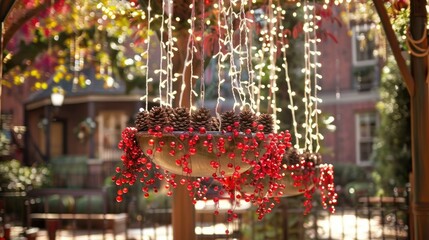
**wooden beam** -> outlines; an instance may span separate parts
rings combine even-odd
[[[15,2],[15,0],[1,0],[0,3],[0,22],[4,22],[8,14],[12,8]]]
[[[429,193],[428,189],[429,177],[429,151],[428,147],[429,141],[429,84],[426,80],[428,72],[428,67],[427,56],[416,56],[411,50],[411,72],[415,82],[415,92],[411,97],[411,115],[412,141],[412,190],[411,194],[412,198],[411,205],[412,219],[413,239],[420,240],[424,240],[429,239]],[[417,40],[422,39],[418,44],[419,49],[428,49],[428,38],[425,30],[427,21],[426,0],[412,0],[410,3],[410,36],[407,37]]]
[[[409,69],[402,55],[402,52],[399,46],[399,43],[396,36],[395,32],[394,32],[384,4],[384,0],[373,0],[376,10],[380,18],[385,34],[393,53],[395,59],[407,88],[409,95],[413,97],[415,85],[413,78]]]

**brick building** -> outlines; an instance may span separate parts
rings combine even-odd
[[[374,24],[369,22],[352,22],[341,26],[333,24],[327,27],[337,39],[337,43],[333,41],[324,41],[321,45],[322,66],[321,71],[323,78],[321,82],[322,90],[319,95],[323,101],[321,108],[324,114],[334,117],[335,130],[324,133],[325,139],[323,143],[324,161],[332,163],[348,163],[363,166],[371,166],[371,159],[372,147],[378,122],[378,116],[376,108],[376,104],[379,99],[379,93],[378,88],[381,70],[381,58],[377,56],[376,46],[381,42],[377,36]]]

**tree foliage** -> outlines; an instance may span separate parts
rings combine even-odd
[[[141,78],[143,71],[141,71],[142,61],[135,60],[138,53],[142,51],[142,44],[135,43],[134,39],[141,39],[140,32],[130,25],[128,17],[125,10],[130,7],[122,1],[115,5],[108,1],[79,0],[75,1],[65,0],[50,0],[40,1],[27,0],[17,2],[8,20],[5,35],[8,42],[5,49],[4,66],[5,75],[2,84],[9,87],[27,82],[34,86],[35,90],[47,88],[47,83],[50,79],[57,83],[62,80],[72,80],[80,87],[84,87],[88,84],[84,68],[96,68],[96,80],[102,80],[106,82],[106,87],[114,86],[114,79],[128,79],[131,85]]]
[[[380,114],[380,126],[378,130],[377,139],[374,148],[374,154],[375,170],[373,176],[380,193],[384,193],[391,194],[393,187],[404,187],[409,181],[409,174],[411,171],[411,137],[410,114],[410,98],[404,83],[402,79],[393,57],[389,57],[383,70],[380,91],[380,100],[377,106]]]
[[[1,84],[10,87],[28,82],[36,89],[47,89],[47,81],[52,78],[55,83],[61,80],[72,80],[81,87],[85,87],[87,78],[84,73],[83,68],[89,66],[97,69],[97,79],[106,81],[106,87],[111,85],[112,79],[124,80],[129,88],[144,86],[146,72],[145,58],[142,54],[145,48],[145,41],[149,36],[167,34],[167,30],[161,31],[162,20],[167,14],[163,8],[162,1],[132,0],[113,1],[109,0],[23,0],[16,3],[6,23],[4,66],[4,78]],[[199,48],[205,48],[205,53],[208,57],[215,52],[217,35],[216,22],[217,10],[213,7],[218,1],[206,0],[204,2],[194,1],[198,5],[194,14],[205,22],[197,21],[195,34],[205,38]],[[189,6],[194,2],[189,0],[174,0],[173,24],[177,32],[189,24],[187,20],[192,14]],[[246,6],[246,10],[269,7],[269,1],[258,0]],[[316,14],[325,19],[329,19],[333,16],[331,10],[318,7]],[[302,24],[293,24],[289,30],[292,37],[297,37],[302,31]],[[150,29],[147,25],[147,9],[150,4],[153,21]],[[296,6],[287,1],[283,3],[287,8]],[[203,30],[197,27],[206,24]],[[320,34],[330,35],[321,30]],[[326,6],[333,6],[333,1]]]

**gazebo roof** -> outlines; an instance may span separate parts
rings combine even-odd
[[[126,84],[121,80],[113,80],[111,86],[107,86],[106,81],[96,79],[94,69],[85,69],[83,72],[89,84],[86,84],[85,87],[81,87],[72,80],[62,80],[57,83],[53,81],[52,78],[48,80],[48,86],[46,89],[34,92],[26,99],[27,109],[31,109],[50,104],[50,97],[54,88],[59,87],[63,89],[65,93],[65,104],[79,103],[93,101],[104,101],[108,102],[115,101],[125,101],[127,98],[129,101],[138,100],[143,94],[142,90],[134,90],[128,94],[126,91]]]

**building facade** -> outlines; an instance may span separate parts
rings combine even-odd
[[[351,22],[340,26],[333,24],[324,27],[336,37],[337,42],[333,41],[323,41],[321,45],[321,72],[323,79],[320,84],[322,89],[319,95],[323,101],[321,105],[322,112],[326,115],[328,120],[327,124],[331,124],[331,130],[324,133],[323,149],[324,161],[331,163],[343,163],[356,164],[360,166],[371,166],[371,156],[378,120],[376,105],[379,98],[379,86],[382,60],[377,53],[377,49],[381,41],[376,33],[374,23],[368,22]]]

